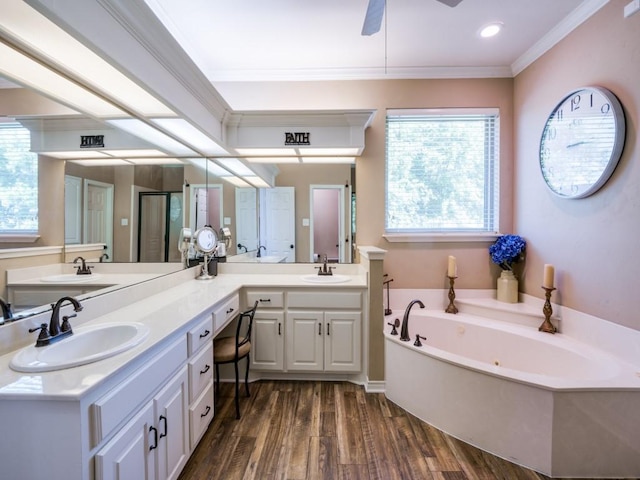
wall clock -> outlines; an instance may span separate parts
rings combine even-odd
[[[568,94],[560,101],[548,117],[541,137],[539,156],[542,175],[548,187],[560,197],[576,199],[586,197],[594,193],[605,184],[613,172],[621,156],[625,139],[625,119],[621,104],[613,93],[603,87],[584,87]]]

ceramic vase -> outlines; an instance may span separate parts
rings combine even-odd
[[[518,303],[518,280],[512,271],[508,270],[503,270],[500,276],[497,280],[497,300],[507,303]]]

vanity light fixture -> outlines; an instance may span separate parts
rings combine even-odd
[[[480,37],[485,38],[490,38],[496,36],[502,30],[503,26],[503,22],[492,22],[482,27],[479,31]]]
[[[155,158],[168,156],[163,152],[153,149],[141,149],[139,150],[84,150],[80,151],[76,150],[72,151],[38,151],[37,154],[53,158],[64,159],[76,159],[105,158],[142,157]]]
[[[0,38],[0,74],[6,77],[12,81],[25,87],[30,88],[53,100],[80,112],[96,117],[126,116],[122,110],[76,83],[50,69],[41,63],[10,45]]]
[[[313,163],[318,164],[355,164],[355,157],[302,157],[301,159],[303,164],[309,164]]]
[[[182,143],[174,139],[152,126],[136,118],[123,118],[119,119],[112,119],[106,120],[107,123],[130,133],[145,140],[150,143],[158,146],[175,155],[182,156],[197,155],[195,152]]]
[[[252,176],[256,174],[253,171],[238,159],[236,158],[217,158],[215,161],[231,171],[237,175],[242,177],[247,176]]]
[[[299,157],[292,156],[290,157],[245,157],[246,160],[251,163],[255,163],[276,164],[280,163],[289,164],[297,164],[301,163]]]
[[[78,79],[78,83],[102,94],[122,105],[143,116],[177,116],[174,111],[97,54],[22,0],[3,0],[0,21],[0,36],[9,39],[9,43],[19,45],[21,50],[31,57],[40,59],[54,70],[59,71],[66,76]],[[41,92],[51,88],[47,79],[40,76],[30,76],[28,80],[39,85],[31,85]],[[55,99],[61,101],[70,96],[73,92],[61,90]],[[96,116],[114,115],[108,112],[94,112]],[[3,51],[0,55],[4,64],[8,61]],[[78,111],[87,111],[79,107]],[[121,111],[115,115],[122,115]]]
[[[205,155],[209,156],[224,155],[228,154],[227,150],[222,147],[216,142],[187,121],[181,118],[150,118],[154,124],[158,125],[164,129],[173,133],[178,137],[184,140],[189,144],[196,148]]]
[[[97,166],[131,166],[132,164],[123,159],[111,158],[107,158],[103,159],[79,159],[67,160],[72,163],[88,167]]]

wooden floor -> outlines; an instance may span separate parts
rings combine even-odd
[[[525,479],[536,480],[549,478],[488,454],[446,435],[416,418],[386,399],[384,394],[367,394],[362,387],[344,382],[299,382],[262,381],[251,384],[251,398],[241,395],[241,419],[236,421],[232,384],[223,384],[217,402],[216,416],[178,480],[291,479],[382,479],[487,480],[493,479],[516,480]]]

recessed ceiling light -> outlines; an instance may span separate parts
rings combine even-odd
[[[503,26],[503,22],[494,22],[484,26],[480,29],[479,34],[482,38],[489,38],[494,36],[498,34],[501,30]]]

